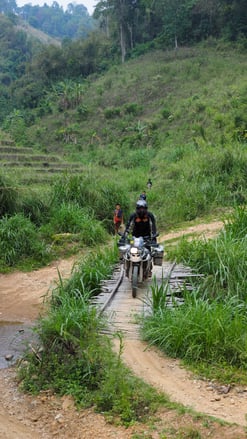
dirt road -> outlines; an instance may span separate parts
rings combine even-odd
[[[36,397],[25,395],[19,392],[15,378],[15,368],[11,367],[0,369],[0,439],[51,439],[55,438],[92,439],[106,439],[110,438],[131,439],[135,433],[138,438],[158,439],[165,438],[177,438],[174,432],[199,431],[202,437],[210,437],[216,439],[241,439],[246,437],[247,389],[233,388],[218,389],[211,383],[195,379],[184,369],[180,366],[179,361],[164,357],[154,349],[149,349],[139,340],[130,340],[126,339],[124,343],[125,348],[123,355],[124,361],[138,375],[154,386],[168,394],[172,400],[198,411],[238,425],[224,426],[218,423],[210,422],[206,426],[204,421],[187,414],[179,417],[174,411],[161,411],[155,424],[155,428],[139,425],[127,429],[107,424],[102,416],[96,414],[91,410],[77,412],[70,397],[59,399],[48,392],[42,393]],[[40,270],[30,273],[0,274],[0,322],[18,322],[32,323],[39,314],[42,308],[43,298],[49,289],[54,286],[58,279],[58,269],[63,277],[69,277],[73,265],[74,259],[60,261]],[[221,222],[198,226],[200,233],[215,233],[221,226]],[[161,237],[162,241],[173,238],[170,234]],[[188,438],[193,437],[191,432],[191,436],[178,436]],[[197,232],[195,228],[188,233]]]

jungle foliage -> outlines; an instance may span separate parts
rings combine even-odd
[[[28,4],[18,9],[14,0],[10,2],[3,0],[1,4],[0,27],[0,63],[1,71],[0,80],[1,102],[0,123],[14,109],[24,109],[28,110],[39,107],[41,102],[45,100],[47,91],[58,81],[72,79],[79,83],[92,74],[102,73],[122,61],[140,56],[150,50],[180,48],[193,45],[209,39],[221,39],[227,42],[233,42],[246,49],[247,20],[245,0],[222,0],[205,4],[200,0],[159,1],[153,2],[146,1],[113,0],[97,2],[93,18],[88,15],[85,6],[69,4],[65,13],[56,1],[52,6],[32,6]],[[43,44],[36,38],[30,37],[24,25],[26,19],[34,27],[54,37],[58,37],[62,43]],[[26,122],[31,123],[30,117],[26,116]]]
[[[30,1],[22,6],[17,6],[16,1],[14,0],[1,0],[0,11],[3,14],[11,18],[11,20],[21,25],[25,28],[24,24],[28,24],[34,28],[39,30],[52,37],[61,40],[65,38],[73,39],[80,38],[86,38],[88,35],[95,27],[95,22],[89,14],[86,7],[82,4],[78,4],[71,2],[65,10],[57,1],[54,1],[50,7],[45,1],[42,6],[38,5],[32,5]]]

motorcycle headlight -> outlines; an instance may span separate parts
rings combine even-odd
[[[138,249],[135,247],[134,247],[130,249],[130,253],[134,255],[137,255],[138,253]]]

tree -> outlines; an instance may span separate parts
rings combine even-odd
[[[134,47],[134,35],[135,17],[135,13],[137,6],[137,0],[101,0],[97,5],[95,9],[94,16],[97,19],[101,20],[101,26],[103,22],[107,35],[112,37],[116,29],[118,33],[118,37],[121,53],[121,58],[124,63],[126,55],[128,49]]]
[[[224,32],[230,40],[236,40],[240,36],[247,37],[247,13],[246,0],[221,0],[223,8],[223,14]]]
[[[163,34],[168,42],[173,40],[175,48],[177,48],[179,44],[183,44],[189,41],[191,36],[192,24],[192,12],[193,8],[197,1],[198,0],[160,0],[163,4]]]
[[[4,14],[15,13],[17,9],[17,5],[15,0],[0,0],[0,13]]]

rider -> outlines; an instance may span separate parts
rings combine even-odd
[[[129,219],[127,222],[125,231],[124,236],[128,234],[131,229],[132,235],[136,237],[147,237],[152,238],[152,242],[156,244],[156,221],[154,215],[148,211],[147,201],[139,199],[136,204],[136,211],[130,215]],[[149,277],[152,277],[152,264],[151,268],[148,274]],[[150,245],[146,247],[150,249]]]
[[[129,219],[126,224],[125,235],[127,235],[131,229],[131,231],[133,236],[138,237],[142,236],[143,237],[153,237],[156,233],[156,221],[154,215],[148,211],[147,201],[141,199],[136,202],[136,211],[130,215]],[[153,241],[156,242],[156,238],[153,238]]]
[[[139,197],[139,199],[145,200],[146,201],[147,200],[146,191],[142,191],[142,192]]]

